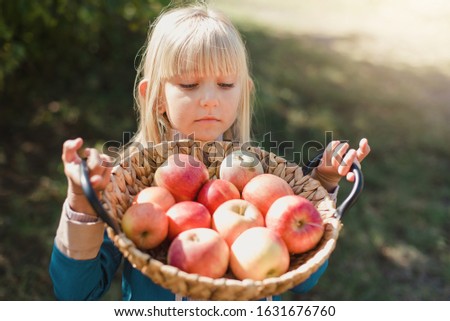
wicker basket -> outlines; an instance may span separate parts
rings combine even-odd
[[[152,185],[155,171],[171,154],[182,153],[194,155],[207,166],[211,179],[218,177],[219,166],[224,157],[239,147],[229,142],[214,142],[200,147],[199,142],[189,141],[177,141],[157,145],[137,151],[113,169],[110,183],[103,194],[102,207],[107,211],[107,233],[124,256],[133,266],[158,284],[176,294],[199,300],[254,300],[282,293],[304,281],[326,261],[335,248],[342,224],[337,213],[335,205],[319,182],[304,174],[301,167],[273,154],[255,147],[247,147],[247,151],[256,154],[262,163],[266,173],[277,175],[288,182],[295,194],[303,196],[313,202],[323,217],[325,226],[325,232],[319,244],[310,252],[291,256],[289,271],[279,277],[269,278],[261,281],[245,280],[237,280],[229,271],[224,277],[217,279],[187,273],[167,264],[166,255],[169,244],[164,244],[154,250],[144,252],[138,249],[120,230],[121,218],[131,203],[134,196],[142,189]]]

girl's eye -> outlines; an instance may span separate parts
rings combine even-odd
[[[198,85],[197,83],[194,83],[190,84],[180,84],[179,86],[184,89],[193,89],[197,87]]]
[[[197,83],[182,83],[178,85],[183,89],[194,89],[198,87],[200,85]],[[236,85],[233,83],[218,83],[217,85],[221,88],[228,89],[228,88],[232,88]]]
[[[219,83],[218,86],[222,88],[233,88],[235,84],[233,83]]]

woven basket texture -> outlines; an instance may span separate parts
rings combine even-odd
[[[269,296],[281,294],[304,281],[326,261],[335,248],[342,224],[334,216],[336,212],[335,204],[318,181],[303,173],[301,167],[265,150],[250,146],[244,150],[257,156],[263,165],[264,171],[282,177],[291,187],[295,194],[303,196],[314,204],[324,219],[325,231],[321,240],[313,250],[303,254],[291,255],[289,271],[282,275],[260,281],[249,280],[238,280],[229,271],[224,277],[217,279],[187,273],[167,264],[167,252],[169,244],[164,243],[157,248],[146,252],[139,250],[123,233],[117,234],[108,226],[107,231],[108,235],[124,256],[133,266],[158,284],[176,294],[199,300],[256,300]],[[207,166],[211,179],[218,178],[220,165],[225,156],[235,150],[244,148],[230,142],[213,142],[200,146],[199,142],[184,140],[164,143],[140,149],[132,153],[113,169],[110,182],[102,196],[102,203],[108,214],[120,224],[123,215],[138,192],[146,187],[154,185],[153,179],[156,169],[163,164],[170,155],[180,153],[193,155]]]

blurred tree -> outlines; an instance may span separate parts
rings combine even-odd
[[[12,138],[1,148],[0,152],[9,164],[19,164],[12,161],[20,148],[25,143],[28,151],[42,149],[41,142],[46,141],[45,145],[51,148],[60,143],[64,136],[73,135],[75,131],[72,127],[77,124],[76,135],[84,134],[88,137],[105,134],[102,129],[107,128],[111,135],[118,135],[119,131],[111,131],[107,124],[113,119],[122,120],[114,124],[132,127],[132,87],[135,75],[133,70],[136,54],[144,42],[149,23],[169,1],[165,0],[102,1],[98,0],[84,1],[52,0],[34,1],[0,1],[0,84],[1,112],[0,127],[2,136]],[[46,137],[61,137],[50,142]]]
[[[65,182],[60,159],[62,142],[70,137],[83,136],[91,146],[108,139],[121,139],[121,131],[134,131],[135,117],[133,110],[133,88],[135,73],[134,67],[137,53],[144,43],[149,24],[170,0],[132,0],[128,1],[110,0],[69,1],[65,0],[0,0],[0,136],[0,264],[0,299],[40,299],[51,298],[51,287],[47,271],[48,258],[65,190]]]

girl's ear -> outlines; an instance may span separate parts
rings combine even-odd
[[[143,97],[145,97],[147,92],[148,84],[148,80],[146,79],[142,79],[144,80],[141,80],[138,86],[140,96]]]
[[[250,92],[251,91],[254,89],[254,83],[252,79],[250,79],[252,78],[248,79],[248,83],[247,84]]]
[[[158,107],[158,112],[159,114],[163,114],[167,111],[166,109],[166,105],[164,101],[165,100],[161,100],[161,102]]]
[[[142,79],[144,80],[141,80],[138,86],[139,94],[141,97],[145,97],[147,93],[148,85],[149,81],[146,79]],[[159,104],[158,111],[159,114],[164,114],[162,113],[166,112],[165,103]],[[164,99],[159,99],[162,101],[160,102],[164,102]]]

